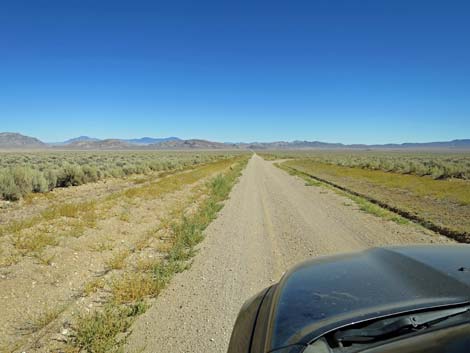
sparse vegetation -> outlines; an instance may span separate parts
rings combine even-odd
[[[124,336],[119,334],[121,328],[126,328],[134,316],[146,311],[148,298],[156,296],[166,286],[173,275],[189,266],[188,260],[195,253],[191,248],[202,239],[202,220],[209,220],[206,214],[196,226],[193,217],[204,204],[206,199],[213,199],[211,189],[216,196],[228,190],[224,185],[224,177],[206,185],[207,181],[221,173],[233,174],[248,157],[235,154],[207,152],[209,157],[195,158],[194,163],[161,173],[111,180],[95,186],[84,186],[42,195],[27,194],[21,203],[0,203],[2,214],[9,216],[0,220],[0,265],[5,276],[15,276],[19,273],[26,273],[28,281],[20,284],[23,290],[33,290],[34,302],[28,296],[21,299],[15,298],[15,302],[27,303],[28,311],[38,313],[38,297],[44,302],[53,297],[63,302],[67,301],[73,309],[64,313],[68,320],[73,322],[74,334],[63,338],[73,346],[63,348],[67,351],[103,352],[118,346]],[[42,326],[36,325],[22,336],[9,335],[0,339],[0,347],[30,347],[26,345],[32,333],[41,338],[58,332],[47,332],[53,328],[47,324]],[[12,309],[5,310],[2,328],[16,321],[18,314]],[[80,302],[92,300],[83,311]],[[83,313],[74,319],[73,312]],[[67,270],[68,276],[59,275]],[[106,308],[100,305],[107,301]],[[58,318],[51,314],[52,321]]]
[[[86,283],[83,289],[83,292],[85,295],[89,295],[94,293],[98,290],[104,288],[105,283],[104,282],[102,278],[96,278]]]
[[[182,156],[182,164],[175,161],[163,172],[145,174],[110,180],[96,186],[99,192],[95,193],[95,186],[85,186],[38,195],[27,191],[21,203],[0,202],[0,211],[5,217],[0,220],[0,264],[4,278],[22,273],[20,281],[11,282],[3,289],[2,296],[10,295],[12,287],[31,291],[35,294],[15,301],[26,305],[37,321],[19,338],[13,334],[0,338],[0,347],[23,346],[29,339],[27,335],[38,333],[39,337],[47,337],[51,325],[38,323],[55,321],[55,307],[48,296],[53,296],[74,306],[83,300],[91,300],[93,317],[85,313],[77,319],[77,338],[66,337],[69,343],[74,341],[70,351],[80,350],[94,352],[106,351],[123,337],[116,332],[128,325],[132,317],[146,311],[147,298],[156,296],[175,273],[188,267],[187,261],[194,252],[186,247],[196,244],[196,237],[190,240],[193,234],[201,235],[201,227],[192,225],[192,211],[180,220],[182,211],[205,199],[211,189],[206,180],[221,173],[232,173],[234,167],[247,160],[247,156],[225,152],[200,152],[196,153],[172,152],[165,153],[151,152],[150,157],[165,155]],[[75,177],[82,174],[69,172],[67,179],[57,173],[50,171],[64,186],[77,184]],[[16,320],[15,328],[23,321],[14,310],[5,309],[3,323]],[[18,184],[26,191],[31,180],[23,169],[15,174],[18,180],[27,182]],[[49,315],[38,316],[38,298],[50,305]],[[217,177],[216,189],[224,190],[222,179]],[[92,180],[93,172],[87,171],[82,173]],[[70,272],[67,276],[58,275],[59,270]],[[118,152],[120,158],[134,153]],[[103,301],[108,302],[106,310],[100,306]],[[65,314],[70,321],[71,311]],[[91,152],[89,158],[97,158]],[[109,325],[100,332],[105,323]]]
[[[79,316],[76,325],[77,329],[75,333],[74,345],[86,352],[94,353],[109,352],[116,352],[120,347],[119,342],[115,337],[120,333],[124,332],[129,326],[133,311],[128,307],[115,305],[112,303],[105,306],[102,311],[96,311],[91,314],[84,314]]]
[[[139,261],[135,269],[112,281],[111,288],[112,297],[102,310],[80,316],[75,325],[76,337],[73,342],[73,346],[84,351],[97,353],[115,351],[119,349],[124,341],[121,335],[129,326],[133,317],[143,313],[146,309],[145,298],[157,296],[168,283],[174,274],[182,271],[189,266],[188,260],[194,255],[194,246],[203,239],[202,232],[215,217],[222,206],[220,202],[226,198],[244,166],[246,160],[235,165],[227,174],[217,176],[207,184],[207,196],[200,203],[197,210],[188,215],[184,215],[177,221],[162,222],[163,225],[170,224],[169,228],[171,245],[164,259]]]
[[[259,154],[268,160],[274,160],[278,158],[295,158],[310,159],[314,161],[324,163],[346,167],[352,167],[371,170],[378,170],[402,174],[408,174],[420,176],[428,176],[437,180],[454,178],[467,180],[470,179],[470,154],[467,152],[454,153],[434,152],[413,152],[391,151],[384,152],[374,151],[275,151],[277,152],[263,153]]]
[[[119,304],[130,303],[137,301],[143,300],[144,298],[156,296],[163,287],[165,283],[161,283],[160,279],[147,273],[129,273],[120,278],[112,283],[112,292],[114,300]]]
[[[113,255],[113,257],[109,260],[108,260],[106,264],[108,269],[116,270],[121,269],[124,267],[125,259],[129,256],[131,252],[127,249],[126,250],[122,250]]]
[[[18,249],[21,254],[24,254],[38,252],[45,248],[45,247],[49,245],[53,245],[57,244],[57,238],[52,234],[46,231],[37,230],[39,231],[32,233],[28,234],[24,234],[16,233],[12,238],[12,243],[16,249]]]
[[[362,197],[346,192],[335,187],[329,184],[324,183],[313,178],[309,174],[301,172],[295,169],[283,164],[275,164],[280,168],[286,170],[289,174],[298,176],[304,179],[306,183],[305,186],[312,186],[323,187],[328,188],[332,190],[336,193],[347,197],[353,201],[358,205],[360,210],[374,215],[381,218],[395,222],[401,224],[408,224],[409,222],[407,219],[378,205],[373,203]],[[351,206],[351,203],[344,203],[345,206]]]
[[[14,234],[17,242],[20,244],[23,239],[21,234],[31,228],[36,227],[46,222],[57,222],[61,224],[54,230],[66,228],[62,234],[75,237],[79,237],[87,227],[94,227],[98,219],[103,216],[104,212],[113,205],[116,200],[139,198],[151,199],[159,197],[166,193],[174,191],[185,185],[193,183],[225,166],[231,160],[221,160],[201,166],[190,171],[176,175],[171,178],[161,178],[153,182],[145,184],[139,184],[135,187],[126,190],[122,192],[117,192],[107,196],[98,206],[95,200],[72,203],[60,203],[54,206],[50,207],[33,217],[10,222],[0,227],[0,236],[7,234]],[[32,235],[33,239],[24,239],[28,242],[32,242],[31,246],[23,247],[26,249],[35,247],[36,240],[34,238],[38,238],[44,240],[48,236],[40,233]],[[122,221],[128,221],[130,216],[125,211],[119,216]]]
[[[57,187],[64,187],[75,186],[111,177],[125,177],[138,174],[148,174],[154,172],[177,170],[203,163],[212,162],[216,160],[231,157],[234,153],[214,152],[195,153],[189,152],[107,152],[72,152],[26,152],[18,153],[4,152],[0,153],[0,197],[5,200],[16,201],[31,193],[42,193],[52,190]]]
[[[416,221],[431,229],[465,242],[470,241],[470,187],[470,181],[461,178],[449,179],[434,179],[428,175],[406,174],[367,168],[344,166],[323,161],[324,157],[331,155],[324,152],[319,152],[320,158],[314,153],[301,152],[290,152],[287,156],[283,152],[275,155],[280,158],[291,157],[288,161],[282,163],[280,165],[316,178],[315,182],[324,181],[349,192],[353,198],[360,197],[356,200],[362,209],[380,216],[384,207]],[[459,157],[463,161],[469,157],[463,154]],[[393,219],[400,223],[404,217]],[[441,154],[437,154],[436,159],[444,158]],[[427,153],[425,158],[431,158],[431,154]],[[412,160],[411,154],[407,157]],[[336,157],[340,158],[338,151]]]
[[[36,332],[40,330],[48,325],[53,321],[65,310],[65,306],[53,306],[55,307],[45,306],[42,311],[42,312],[29,319],[21,329],[25,333],[29,332],[30,333]]]

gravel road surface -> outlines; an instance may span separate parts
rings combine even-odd
[[[206,229],[206,237],[200,246],[191,268],[175,277],[169,286],[156,300],[153,306],[134,323],[125,352],[222,353],[226,352],[233,324],[239,309],[245,300],[279,279],[285,271],[298,262],[312,257],[357,250],[375,246],[418,243],[428,243],[451,242],[447,238],[434,234],[415,225],[399,225],[360,211],[354,202],[325,188],[306,185],[300,178],[291,176],[255,154],[249,162],[238,184],[233,188],[230,198],[216,220]]]

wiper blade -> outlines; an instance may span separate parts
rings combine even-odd
[[[376,341],[381,340],[395,336],[415,330],[419,330],[431,326],[436,323],[457,315],[465,313],[469,311],[469,307],[465,307],[416,314],[399,318],[394,321],[386,320],[380,321],[363,328],[357,329],[350,329],[336,332],[334,336],[337,342],[342,343],[355,343]]]

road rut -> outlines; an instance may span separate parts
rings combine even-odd
[[[444,243],[450,240],[414,225],[400,225],[362,212],[351,200],[322,187],[306,186],[303,180],[289,175],[261,157],[254,155],[216,220],[205,231],[206,238],[200,246],[191,268],[175,277],[167,289],[158,297],[153,306],[134,323],[125,352],[190,352],[195,353],[226,352],[233,324],[240,308],[244,301],[262,289],[277,281],[287,269],[300,261],[313,257],[363,249],[375,246],[420,243]]]

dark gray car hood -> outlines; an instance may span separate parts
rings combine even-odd
[[[372,249],[358,253],[331,257],[320,258],[303,263],[286,274],[275,289],[271,303],[268,351],[296,344],[304,345],[330,331],[351,323],[413,310],[470,302],[470,246],[464,245],[455,246],[421,246]]]

